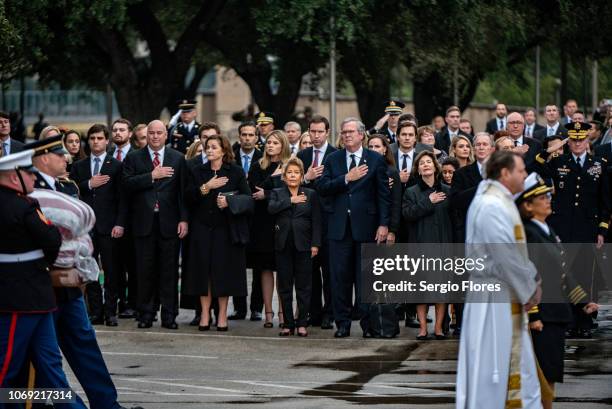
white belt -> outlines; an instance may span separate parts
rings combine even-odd
[[[44,258],[44,254],[42,250],[38,249],[39,250],[35,250],[27,252],[14,254],[0,254],[0,263],[12,263],[19,262],[30,261],[42,258]]]

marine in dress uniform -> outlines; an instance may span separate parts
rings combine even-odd
[[[577,122],[564,125],[568,131],[568,143],[571,151],[548,160],[550,153],[544,150],[536,156],[536,170],[543,176],[552,179],[555,190],[553,201],[553,212],[548,221],[564,243],[584,243],[576,255],[572,268],[580,284],[586,289],[590,289],[593,272],[597,270],[593,264],[596,258],[593,252],[593,243],[603,242],[609,228],[611,200],[606,158],[592,155],[587,151],[589,124]],[[579,308],[574,308],[574,321],[571,334],[585,339],[591,336],[592,317],[586,314]]]
[[[55,289],[57,304],[57,309],[54,313],[57,341],[73,372],[86,393],[92,409],[114,409],[122,407],[117,403],[117,392],[103,358],[92,326],[88,317],[83,295],[80,288],[59,287]],[[78,186],[68,179],[56,179],[54,175],[38,172],[35,188],[52,189],[78,198]],[[36,157],[44,155],[63,155],[67,154],[62,142],[62,134],[25,145],[24,149],[34,149],[33,159],[36,163]]]
[[[48,268],[57,257],[61,243],[60,231],[46,219],[37,201],[26,196],[33,188],[33,178],[30,174],[36,171],[31,162],[33,150],[26,150],[19,153],[5,156],[0,159],[0,224],[3,233],[0,237],[0,359],[2,363],[0,373],[0,388],[23,386],[18,379],[29,358],[36,370],[37,386],[41,388],[70,388],[62,367],[62,357],[60,353],[53,323],[53,315],[56,305]],[[86,408],[78,397],[75,403],[69,404],[54,403],[56,408]],[[7,174],[14,172],[18,175],[19,182],[6,180]]]
[[[376,126],[367,131],[370,135],[379,134],[385,135],[389,144],[397,143],[397,128],[399,117],[402,113],[405,107],[404,103],[398,100],[390,100],[387,104],[384,111],[385,115],[389,115],[389,118],[382,128],[377,130]],[[392,126],[389,124],[392,123]]]
[[[182,113],[190,113],[196,109],[196,100],[189,100],[185,99],[180,101],[178,107],[182,110],[181,119],[174,128],[168,130],[169,137],[169,146],[178,151],[185,154],[190,145],[197,139],[199,138],[199,130],[201,124],[194,120],[189,123],[185,123],[183,117]]]

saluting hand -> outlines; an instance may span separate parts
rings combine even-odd
[[[155,180],[161,179],[169,177],[172,177],[174,173],[174,169],[171,167],[162,166],[160,163],[160,165],[154,168],[152,172],[152,178]]]
[[[291,202],[292,204],[296,204],[305,203],[307,200],[307,196],[303,193],[305,192],[302,192],[297,195],[293,196],[292,194],[291,198]]]
[[[352,168],[346,175],[346,181],[348,182],[352,182],[360,179],[366,175],[368,171],[368,166],[366,165],[362,165]]]
[[[548,153],[552,153],[558,150],[562,147],[568,142],[569,138],[564,138],[566,139],[558,140],[558,139],[550,141],[548,145],[547,151]]]
[[[381,130],[384,125],[388,120],[389,118],[389,114],[386,114],[378,120],[375,125],[375,129],[377,130]]]

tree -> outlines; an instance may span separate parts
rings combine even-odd
[[[155,2],[122,0],[118,1],[102,0],[82,2],[73,0],[21,2],[16,0],[8,0],[7,5],[7,15],[12,20],[24,22],[36,21],[42,29],[34,35],[28,35],[27,45],[36,45],[44,50],[44,54],[36,62],[36,68],[44,80],[53,80],[69,86],[82,83],[94,88],[104,89],[108,83],[114,91],[121,114],[135,122],[142,122],[157,118],[164,107],[173,107],[177,99],[186,97],[185,92],[193,92],[199,81],[211,65],[202,58],[194,64],[194,57],[201,48],[202,40],[211,23],[225,5],[226,0],[188,1],[173,5],[174,14],[170,17],[163,4]],[[192,66],[196,69],[192,83],[184,85],[187,73]],[[139,48],[146,43],[146,52],[142,53]],[[170,30],[164,30],[165,24],[172,25]]]

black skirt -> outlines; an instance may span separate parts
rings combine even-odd
[[[247,251],[247,267],[257,270],[276,270],[276,262],[275,255],[274,251],[256,251],[252,250]]]
[[[566,323],[558,323],[544,322],[542,331],[531,331],[535,353],[539,364],[546,378],[550,382],[563,382],[564,366],[564,356]]]

